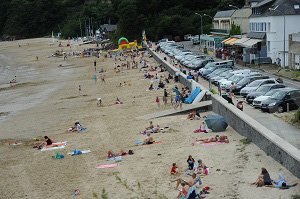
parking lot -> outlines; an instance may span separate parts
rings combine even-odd
[[[243,111],[279,136],[281,137],[299,149],[300,149],[300,132],[298,128],[289,124],[272,114],[265,113],[260,110],[255,108],[252,105],[245,103],[243,95],[242,97],[239,90],[233,99],[235,106],[238,101],[244,101],[243,105]],[[255,81],[259,82],[263,82],[262,85],[257,84],[254,91],[261,87],[269,87],[270,90],[272,85],[282,85],[290,88],[277,88],[278,92],[282,90],[284,91],[275,93],[285,93],[284,90],[290,90],[294,93],[298,93],[297,89],[300,89],[300,83],[288,79],[282,78],[283,82],[284,83],[276,82],[278,77],[274,75],[263,72],[259,70],[254,70],[250,69],[252,70],[246,74],[238,74],[240,78],[245,80],[246,77],[252,81],[243,86],[246,87]],[[191,58],[193,54],[195,59],[207,59],[204,57],[200,58],[199,45],[193,45],[191,41],[184,42],[179,42],[174,45],[184,46],[184,50],[192,52],[185,54]],[[183,67],[186,71],[187,75],[190,71],[194,71],[189,74],[193,74],[197,71],[202,70],[203,66],[195,69],[191,68],[188,62],[186,62]],[[218,69],[214,72],[219,73],[226,74],[226,71],[231,72],[238,69],[248,69],[241,66],[234,66],[234,69]],[[276,105],[274,110],[273,110],[273,106],[268,106],[274,104],[273,101],[266,106],[268,111],[270,108],[270,111],[286,111],[287,107],[283,107],[283,110],[279,109],[281,105]],[[199,76],[198,81],[199,83],[207,88],[209,87],[209,82],[203,77]],[[299,98],[293,98],[293,103],[294,101],[297,107],[293,107],[295,108],[299,107],[300,101],[300,95]],[[218,86],[210,84],[214,90],[218,91]],[[226,89],[221,92],[225,92],[229,90],[229,86]],[[252,91],[244,95],[245,96],[250,95]],[[265,100],[260,103],[267,103],[267,100]],[[178,61],[178,64],[183,65],[182,62]],[[252,76],[256,78],[248,78],[252,75]],[[238,85],[238,83],[236,82],[233,84]],[[172,57],[176,57],[174,54]],[[214,61],[220,61],[219,59]],[[207,74],[205,76],[207,79]]]

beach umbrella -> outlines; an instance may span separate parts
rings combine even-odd
[[[223,116],[215,114],[211,114],[213,115],[208,115],[205,120],[206,123],[208,128],[215,132],[220,132],[225,131],[228,125],[225,121],[225,118]]]

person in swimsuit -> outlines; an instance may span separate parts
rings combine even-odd
[[[188,191],[190,187],[186,182],[182,181],[181,184],[182,188],[178,194],[177,198],[179,199],[183,198],[187,198],[186,197],[188,193]]]
[[[153,144],[154,143],[153,136],[152,138],[149,134],[148,136],[149,137],[145,139],[143,143],[145,145]]]
[[[175,162],[174,164],[173,162],[172,167],[170,173],[173,175],[178,174],[178,168]]]

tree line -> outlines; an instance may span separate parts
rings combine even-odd
[[[145,30],[148,38],[151,40],[157,40],[161,38],[165,35],[178,36],[182,36],[186,34],[199,34],[201,27],[200,16],[194,14],[195,12],[212,16],[219,10],[224,10],[231,9],[227,6],[230,4],[240,7],[244,5],[244,0],[146,0],[0,0],[0,37],[3,39],[14,37],[18,39],[25,38],[41,37],[51,35],[52,31],[57,32],[61,32],[64,38],[81,36],[85,34],[85,28],[86,24],[90,24],[95,29],[99,28],[100,24],[111,22],[111,24],[117,24],[118,28],[115,37],[126,36],[129,40],[140,39],[142,31]],[[210,18],[203,16],[203,32],[208,34],[212,23]]]

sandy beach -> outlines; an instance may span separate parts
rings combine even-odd
[[[49,39],[43,38],[0,43],[0,155],[0,180],[1,199],[12,198],[72,198],[75,189],[80,189],[80,195],[76,198],[106,198],[176,198],[178,192],[175,188],[177,176],[170,175],[171,164],[176,162],[182,172],[187,168],[186,158],[191,155],[196,159],[202,159],[210,169],[210,174],[202,177],[203,185],[212,188],[205,198],[246,198],[290,198],[294,195],[300,195],[300,184],[287,190],[263,187],[259,188],[250,184],[255,181],[263,166],[268,169],[272,179],[277,179],[280,172],[285,176],[289,184],[300,182],[296,177],[252,143],[241,142],[244,138],[230,127],[223,133],[218,133],[227,135],[230,141],[228,144],[205,146],[197,143],[193,145],[195,138],[207,138],[217,133],[198,134],[192,132],[200,126],[204,116],[211,113],[203,113],[201,120],[187,120],[187,114],[164,117],[152,120],[154,124],[158,124],[162,127],[170,127],[163,133],[153,134],[153,138],[161,143],[152,145],[136,146],[134,141],[146,139],[139,132],[149,125],[149,120],[136,119],[140,116],[172,108],[169,102],[166,108],[162,103],[163,90],[146,91],[151,82],[144,79],[143,73],[136,69],[124,69],[119,73],[114,72],[114,58],[79,57],[69,56],[67,60],[50,56],[58,49],[66,52],[79,51],[96,45],[89,45],[66,47],[67,41],[62,41],[63,47],[58,47],[58,43],[48,46]],[[63,149],[42,152],[33,148],[34,138],[40,139],[46,135],[56,141],[67,141],[67,146]],[[115,163],[106,159],[107,150],[112,150],[116,152],[122,150],[134,150],[134,155],[125,155],[115,168],[97,169],[96,165]],[[65,132],[77,120],[87,128],[87,132],[77,133]],[[74,156],[66,155],[75,149],[91,150],[91,153]],[[146,55],[146,59],[151,66],[159,66],[154,60]],[[97,81],[93,81],[95,59],[97,63]],[[63,153],[65,159],[53,159],[56,152]],[[9,82],[16,75],[18,84],[10,86]],[[170,93],[175,84],[172,80],[166,87]],[[100,69],[104,70],[105,83],[101,81]],[[156,105],[155,98],[160,96],[161,108]],[[102,98],[102,106],[98,108],[96,98]],[[8,145],[16,140],[22,144],[17,146]],[[117,96],[124,104],[115,105]],[[82,88],[80,95],[78,89],[79,84]],[[126,81],[125,87],[118,85]],[[157,73],[160,75],[168,73]]]

